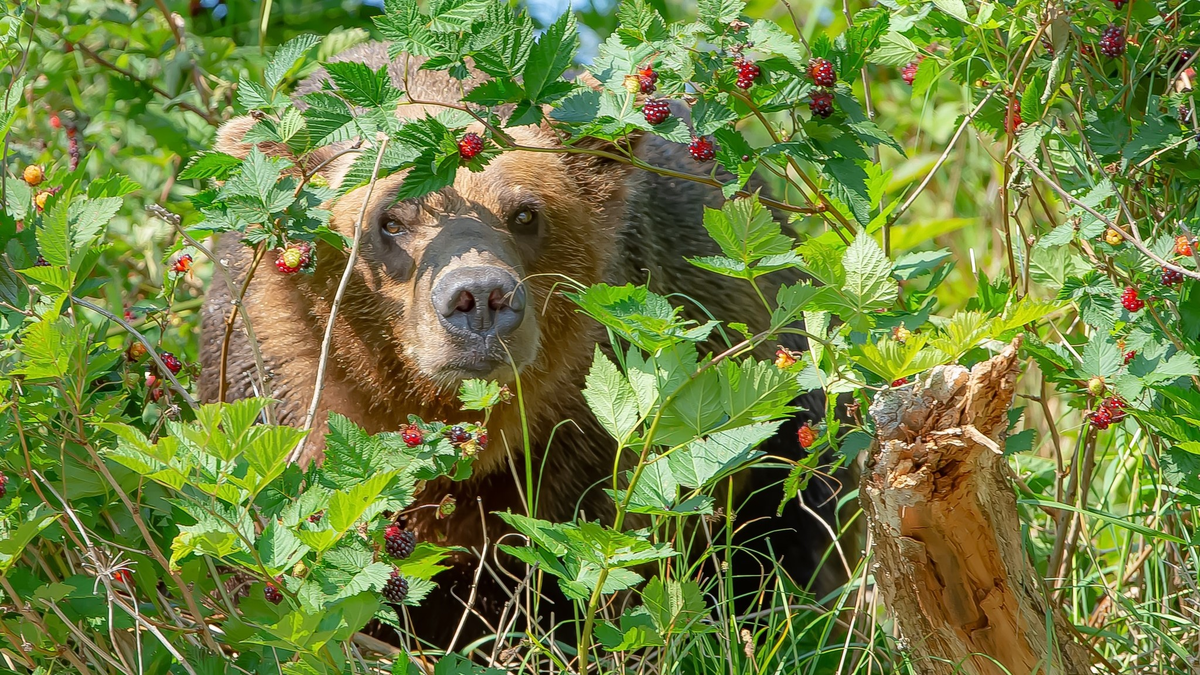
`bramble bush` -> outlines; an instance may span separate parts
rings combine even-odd
[[[435,672],[785,672],[918,670],[872,591],[871,551],[827,551],[828,564],[847,564],[850,581],[833,596],[817,598],[778,570],[730,569],[733,512],[717,486],[740,468],[779,460],[757,451],[806,391],[826,393],[822,422],[800,431],[807,458],[787,467],[777,498],[793,500],[813,476],[860,462],[872,443],[869,403],[878,391],[910,385],[935,365],[981,362],[1018,336],[1026,368],[1004,449],[1018,479],[1025,544],[1059,605],[1094,649],[1098,669],[1193,672],[1199,639],[1200,347],[1197,129],[1192,82],[1198,6],[1147,0],[1058,3],[943,0],[836,6],[825,28],[802,5],[703,0],[693,9],[637,0],[620,3],[613,29],[577,78],[578,26],[571,12],[542,28],[512,4],[493,0],[390,0],[372,28],[394,49],[429,58],[423,66],[467,78],[467,60],[486,77],[457,103],[418,119],[398,119],[395,107],[413,103],[385,72],[354,63],[324,63],[334,85],[292,101],[290,87],[327,57],[367,37],[363,28],[272,40],[266,0],[259,43],[281,43],[266,56],[153,3],[13,4],[3,22],[4,252],[0,275],[1,440],[0,525],[0,657],[16,672],[352,673],[437,662]],[[696,324],[647,287],[567,284],[564,294],[610,332],[616,359],[597,351],[582,395],[632,469],[613,469],[614,521],[542,521],[534,508],[502,516],[523,537],[500,544],[540,584],[556,583],[578,608],[557,633],[535,623],[537,599],[516,601],[504,632],[442,656],[401,618],[431,590],[451,551],[428,542],[393,550],[385,532],[435,478],[467,479],[494,406],[520,405],[519,394],[479,380],[463,384],[461,428],[428,419],[372,437],[341,416],[330,419],[325,463],[303,469],[287,461],[305,432],[276,424],[269,399],[200,405],[194,398],[196,312],[204,285],[232,272],[209,256],[211,236],[234,232],[262,258],[324,241],[348,251],[357,244],[328,228],[328,201],[389,174],[407,172],[399,198],[416,198],[450,185],[462,165],[476,171],[500,153],[522,150],[508,130],[546,123],[572,141],[556,152],[600,154],[638,168],[719,187],[728,200],[702,222],[724,255],[689,259],[698,268],[754,285],[763,274],[794,269],[806,279],[762,300],[771,322],[749,326],[733,315]],[[215,123],[238,112],[258,119],[246,140],[284,144],[297,162],[253,152],[243,160],[209,150]],[[633,154],[631,137],[653,133],[720,167],[690,174],[655,166]],[[358,138],[352,170],[337,188],[292,169],[320,147]],[[763,574],[756,612],[735,613],[731,578]],[[759,361],[751,352],[789,333],[805,336],[810,349]],[[359,634],[373,618],[404,632],[395,652]],[[691,120],[677,118],[660,100],[684,101]],[[710,355],[699,344],[722,334],[726,350]],[[464,146],[464,128],[476,122],[487,130]],[[835,524],[850,533],[857,514]]]

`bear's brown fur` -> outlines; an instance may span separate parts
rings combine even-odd
[[[479,173],[460,168],[455,185],[414,202],[393,203],[403,175],[378,180],[365,211],[360,255],[334,328],[330,363],[305,460],[320,456],[327,412],[337,411],[372,432],[395,430],[413,413],[425,419],[462,420],[455,393],[463,372],[428,299],[442,267],[455,265],[498,266],[520,278],[527,291],[525,317],[507,345],[519,369],[538,486],[537,516],[567,521],[578,514],[611,522],[612,504],[602,490],[613,469],[614,448],[610,437],[598,426],[579,392],[596,346],[605,342],[605,331],[560,294],[566,277],[581,284],[647,282],[658,292],[677,293],[698,319],[697,303],[716,318],[766,326],[769,317],[749,284],[698,270],[683,258],[720,253],[701,225],[703,207],[720,207],[721,193],[698,183],[632,171],[627,166],[590,156],[516,150],[501,154]],[[269,394],[279,400],[279,421],[302,426],[313,392],[323,334],[346,255],[321,245],[314,275],[278,275],[269,254],[260,264],[244,300],[269,373]],[[493,544],[505,530],[501,521],[482,512],[524,511],[524,452],[516,403],[498,407],[489,424],[490,441],[467,482],[429,485],[419,499],[430,504],[453,492],[460,506],[452,518],[436,520],[431,509],[416,510],[408,521],[420,539],[480,552],[486,535]],[[419,637],[444,641],[458,621],[466,596],[477,557],[462,555],[457,568],[440,579],[443,596],[426,603],[416,620]],[[204,308],[201,395],[208,402],[217,399],[221,345],[232,298],[224,284],[214,283]],[[418,58],[402,56],[388,66],[395,81],[412,99],[458,104],[463,90],[443,73],[417,70]],[[239,324],[229,351],[227,401],[257,394],[250,350]],[[708,173],[710,166],[698,166],[683,147],[651,137],[640,143],[639,154],[651,164],[691,173]],[[351,237],[368,190],[363,186],[332,204],[331,227]],[[531,204],[543,220],[536,238],[519,238],[504,227],[514,209]],[[239,140],[253,122],[244,118],[230,121],[221,131],[217,149],[244,157],[251,149]],[[508,595],[485,573],[476,608],[493,622]],[[251,259],[249,250],[229,235],[220,242],[218,257],[243,274]],[[508,130],[521,145],[553,149],[559,142],[549,130],[524,127]],[[384,44],[355,48],[335,59],[361,61],[376,69],[389,62]],[[811,570],[825,543],[811,537],[786,551]],[[336,186],[353,156],[331,162],[322,172]],[[443,111],[437,106],[404,104],[397,113],[410,118]],[[405,234],[398,244],[384,230],[389,220],[403,224]],[[512,382],[508,366],[475,375]],[[308,92],[321,86],[319,75],[300,87]],[[773,283],[765,282],[761,292],[774,298]]]

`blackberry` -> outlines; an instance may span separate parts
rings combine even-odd
[[[744,90],[749,89],[761,74],[761,68],[753,62],[739,58],[734,62],[737,69],[737,75],[736,86]]]
[[[1179,284],[1183,281],[1184,276],[1182,272],[1176,269],[1164,267],[1162,268],[1161,283],[1165,286],[1173,286]]]
[[[307,518],[310,523],[316,524],[320,523],[324,515],[324,510],[318,511],[312,514]]]
[[[712,141],[706,137],[700,136],[698,137],[693,137],[688,146],[689,152],[694,159],[699,162],[711,161],[715,156],[715,147]]]
[[[1110,24],[1102,33],[1099,43],[1099,50],[1102,55],[1109,58],[1118,58],[1125,54],[1127,42],[1125,31],[1123,27],[1115,24]]]
[[[644,94],[652,94],[656,89],[656,84],[658,80],[658,75],[651,65],[638,70],[638,81],[640,92]]]
[[[415,425],[407,425],[401,429],[401,436],[406,446],[411,448],[419,446],[423,441],[423,436],[421,430]]]
[[[382,595],[386,601],[392,604],[401,604],[407,596],[409,590],[407,581],[402,577],[398,569],[393,569],[390,577],[385,584],[382,590]]]
[[[1145,303],[1139,298],[1137,289],[1128,286],[1123,292],[1121,298],[1121,303],[1124,308],[1131,313],[1137,312],[1143,308]]]
[[[484,144],[483,139],[477,134],[473,132],[468,132],[458,143],[458,147],[460,156],[463,160],[468,161],[474,158],[483,150]]]
[[[901,76],[904,82],[910,86],[912,86],[918,71],[920,62],[918,60],[907,64],[901,69]]]
[[[7,495],[7,486],[9,479],[6,474],[0,473],[0,499]]]
[[[1126,5],[1129,0],[1111,0],[1116,10],[1120,10]]]
[[[455,425],[447,431],[447,436],[451,443],[455,445],[460,445],[466,443],[471,440],[472,435],[459,425]]]
[[[646,121],[652,125],[657,125],[667,120],[671,115],[670,105],[665,99],[652,99],[645,102],[643,109],[643,114]]]
[[[798,429],[798,442],[802,448],[806,449],[812,446],[816,439],[816,435],[813,429],[806,423]]]
[[[1113,421],[1112,416],[1108,409],[1103,406],[1089,414],[1089,420],[1094,429],[1101,430],[1107,429]]]
[[[814,116],[822,118],[827,118],[832,114],[834,109],[832,92],[825,90],[815,90],[810,95],[810,100],[809,104],[810,110]]]
[[[278,604],[282,602],[284,598],[283,594],[274,583],[267,582],[265,586],[263,593],[266,600],[274,604]]]
[[[891,383],[891,387],[898,387],[906,385],[909,382],[907,377],[902,377],[896,380]]]
[[[1136,356],[1136,350],[1132,350],[1124,353],[1123,358],[1123,364],[1128,365]]]
[[[831,87],[835,85],[837,80],[835,70],[833,64],[826,59],[822,58],[811,59],[807,71],[809,76],[817,86],[824,87]]]
[[[416,541],[415,532],[403,529],[399,525],[393,524],[387,527],[384,534],[385,550],[388,556],[402,560],[408,558],[413,552]]]
[[[182,370],[183,364],[177,357],[170,352],[165,352],[165,351],[160,354],[161,361],[172,374],[177,374]]]
[[[38,267],[47,267],[52,265],[41,255],[38,255],[33,266]]]

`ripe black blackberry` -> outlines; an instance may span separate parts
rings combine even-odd
[[[817,86],[826,87],[833,87],[836,83],[836,74],[835,69],[832,63],[826,59],[822,58],[811,59],[807,72],[809,76]]]
[[[670,105],[665,99],[652,99],[645,102],[643,109],[643,113],[647,122],[652,125],[657,125],[667,120],[671,115]]]
[[[688,146],[689,153],[697,161],[702,162],[711,161],[715,156],[715,147],[712,141],[706,137],[701,136],[699,137],[693,137]]]
[[[462,426],[456,425],[447,430],[447,436],[452,444],[456,445],[460,445],[471,440],[472,436]]]
[[[413,552],[416,541],[415,532],[403,529],[399,525],[393,524],[387,527],[384,534],[385,550],[388,556],[402,560],[408,558]]]
[[[1102,33],[1099,43],[1099,50],[1102,55],[1109,58],[1117,58],[1123,56],[1126,50],[1127,40],[1124,28],[1120,25],[1110,24]]]
[[[832,92],[825,90],[815,90],[810,95],[810,100],[809,104],[810,110],[814,116],[822,118],[827,118],[832,114],[834,109]]]
[[[656,84],[658,79],[658,75],[651,65],[638,70],[638,82],[641,93],[646,94],[653,93],[656,89]]]
[[[268,601],[274,604],[279,604],[285,597],[274,583],[268,582],[264,588],[264,598]]]
[[[401,604],[407,596],[409,590],[407,581],[401,575],[398,569],[393,569],[390,577],[385,584],[381,592],[382,596],[388,603],[395,604]]]
[[[1182,282],[1184,277],[1183,273],[1180,271],[1172,268],[1162,267],[1161,283],[1165,286],[1173,286]]]

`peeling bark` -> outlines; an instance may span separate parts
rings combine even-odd
[[[877,425],[877,440],[862,479],[862,500],[874,540],[872,572],[919,672],[939,675],[955,673],[974,675],[1080,674],[1089,672],[1088,652],[1062,614],[1048,604],[1045,589],[1023,547],[1015,494],[1002,448],[1018,370],[1017,340],[1000,354],[967,370],[961,366],[936,367],[914,387],[891,390],[878,395],[870,410]]]

